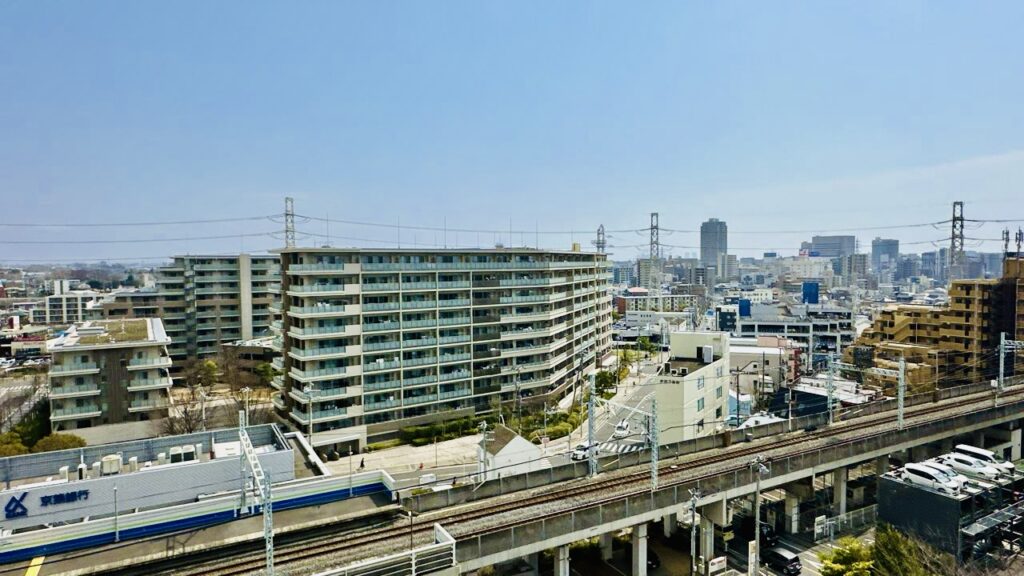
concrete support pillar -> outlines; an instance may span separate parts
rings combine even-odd
[[[909,449],[909,462],[920,462],[928,459],[928,452],[927,447],[922,445],[923,446],[914,446]]]
[[[677,515],[673,513],[671,514],[667,514],[662,517],[662,521],[663,533],[665,538],[671,538],[675,534],[677,527]]]
[[[847,491],[848,469],[844,467],[833,470],[833,506],[834,514],[839,515],[845,514],[847,510]]]
[[[570,566],[569,545],[561,546],[556,548],[555,561],[555,576],[570,576]]]
[[[985,430],[977,430],[972,433],[972,445],[980,448],[984,448],[985,438]]]
[[[613,554],[613,533],[605,533],[600,536],[601,557],[603,561],[608,562],[612,560]]]
[[[889,461],[888,454],[884,456],[880,456],[875,459],[875,472],[876,476],[880,476],[889,471]]]
[[[709,561],[715,557],[714,542],[714,523],[708,518],[700,516],[699,554],[704,558],[705,563]]]
[[[786,533],[795,534],[799,532],[799,506],[800,500],[798,496],[786,492],[784,503],[785,524],[784,528]]]
[[[947,453],[952,451],[954,446],[952,438],[945,438],[940,441],[940,448],[943,453]]]
[[[539,565],[540,553],[529,554],[526,558],[526,560],[529,565],[535,576],[539,574]]]
[[[633,527],[632,532],[632,576],[647,576],[647,524],[640,524]]]
[[[1011,447],[1010,460],[1016,461],[1021,459],[1022,449],[1022,430],[1018,428],[1010,431],[1010,437]]]

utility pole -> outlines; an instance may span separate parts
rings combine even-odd
[[[243,401],[245,417],[245,425],[248,426],[249,417],[250,411],[250,403],[249,401],[251,390],[249,387],[243,387],[240,391],[243,397],[244,401]]]
[[[691,559],[691,567],[690,574],[693,575],[697,574],[696,565],[696,505],[700,495],[699,489],[690,489],[691,519],[691,541],[690,545]]]
[[[650,424],[648,428],[648,436],[651,452],[651,477],[652,493],[658,489],[658,482],[659,441],[658,434],[657,411],[656,394],[651,394],[651,407]]]
[[[898,429],[903,431],[904,425],[904,409],[906,390],[906,377],[905,379],[906,367],[905,359],[902,355],[899,360],[898,371],[898,382],[897,399],[898,403],[897,407],[898,411]]]
[[[769,473],[768,469],[764,464],[766,460],[763,455],[757,455],[751,462],[749,466],[751,470],[755,475],[755,506],[754,515],[755,519],[754,552],[753,564],[747,572],[753,575],[759,574],[760,558],[760,523],[761,477]]]
[[[834,402],[834,353],[829,353],[827,359],[828,364],[827,379],[827,398],[828,424],[833,426],[834,416],[833,404]]]
[[[589,477],[594,477],[597,473],[597,469],[596,448],[594,439],[595,433],[595,400],[596,396],[595,375],[591,374],[589,378],[588,418],[588,437],[587,442],[588,464],[588,469]]]
[[[517,421],[517,433],[521,435],[522,426],[521,417],[521,410],[522,404],[520,386],[520,382],[521,368],[517,366],[515,370],[515,389],[516,399]]]
[[[1006,332],[1000,332],[999,355],[999,367],[997,393],[1002,392],[1004,388],[1005,356],[1006,346]]]

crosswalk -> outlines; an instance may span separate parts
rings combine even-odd
[[[598,445],[599,454],[624,454],[642,450],[645,445],[643,444],[631,444],[615,442],[603,442]]]

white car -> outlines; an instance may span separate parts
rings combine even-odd
[[[968,484],[969,480],[967,477],[960,474],[950,467],[935,460],[929,460],[921,463],[922,465],[927,466],[945,474],[947,476],[953,481],[957,483],[960,489],[962,489]]]
[[[909,483],[927,487],[942,493],[952,494],[959,490],[959,485],[942,472],[924,465],[911,463],[904,466],[902,476],[903,480]]]
[[[959,444],[954,449],[954,453],[964,454],[975,458],[990,466],[995,468],[1005,474],[1012,474],[1015,468],[1013,464],[1004,460],[991,451],[969,445]]]
[[[962,474],[969,477],[985,480],[996,480],[1000,475],[999,470],[990,466],[975,458],[964,454],[953,453],[936,458],[940,463],[945,464]]]
[[[573,450],[570,455],[570,459],[574,461],[580,461],[588,459],[590,455],[588,448],[586,444],[578,444]],[[591,448],[596,454],[597,450],[597,446],[592,444]]]
[[[618,439],[627,438],[630,434],[630,423],[624,419],[619,421],[616,425],[613,433],[613,437]]]

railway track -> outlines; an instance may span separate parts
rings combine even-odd
[[[513,526],[651,492],[648,486],[623,493],[623,486],[648,483],[650,476],[649,467],[635,466],[619,474],[613,472],[596,480],[583,479],[536,489],[534,494],[511,494],[506,501],[488,505],[469,504],[424,514],[418,522],[399,519],[391,526],[358,533],[323,537],[315,541],[303,540],[275,550],[275,563],[286,572],[289,564],[314,562],[342,552],[371,551],[381,556],[381,546],[393,551],[395,542],[411,542],[415,546],[433,543],[433,523],[440,522],[458,539],[480,535]],[[865,434],[839,439],[829,445],[846,445],[889,433],[896,421],[891,410],[835,424],[832,428],[803,433],[797,432],[748,444],[734,445],[703,457],[677,456],[659,467],[659,489],[690,483],[747,467],[746,462],[693,476],[694,471],[767,452],[773,452],[887,425],[889,429],[881,429]],[[173,574],[235,576],[258,573],[264,566],[263,553],[222,561],[176,568]],[[982,392],[938,404],[915,406],[906,410],[905,419],[909,420],[966,407],[984,402],[986,406],[959,414],[978,412],[988,408],[993,395]],[[537,511],[518,521],[509,519],[497,526],[469,527],[461,531],[460,526],[513,511],[556,503],[579,502],[553,511]],[[1003,403],[1024,399],[1024,388],[1005,390],[1000,397]],[[817,448],[805,448],[776,456],[796,456]],[[473,510],[458,511],[471,505]],[[607,492],[605,497],[593,498]]]

